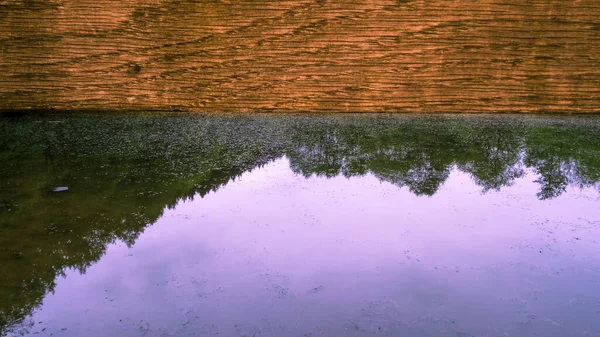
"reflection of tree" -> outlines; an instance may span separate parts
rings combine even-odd
[[[308,177],[312,174],[330,177],[342,174],[349,177],[372,173],[380,179],[401,186],[407,186],[416,194],[433,195],[449,174],[449,165],[439,156],[435,147],[430,147],[433,152],[423,152],[422,149],[427,148],[427,142],[435,138],[421,132],[417,125],[401,124],[391,128],[376,124],[365,124],[358,121],[347,124],[336,124],[336,119],[328,122],[318,123],[309,127],[300,126],[301,130],[292,131],[292,146],[285,153],[290,159],[292,171]]]
[[[301,132],[292,132],[296,145],[287,152],[294,172],[309,176],[314,173],[318,175],[333,176],[341,174],[347,177],[371,173],[383,181],[389,182],[401,187],[406,186],[417,195],[433,195],[449,176],[451,167],[455,165],[461,170],[470,174],[478,185],[482,186],[485,191],[508,185],[525,173],[521,166],[522,137],[515,130],[515,125],[495,125],[498,123],[489,122],[482,125],[464,120],[412,119],[391,119],[385,123],[366,123],[360,120],[337,125],[332,121],[316,127],[306,128]]]
[[[597,187],[600,177],[600,140],[597,136],[600,131],[599,125],[589,118],[584,118],[578,123],[573,122],[561,124],[554,123],[538,125],[529,127],[525,140],[525,164],[533,169],[539,176],[537,182],[541,185],[541,189],[536,195],[541,199],[548,199],[558,196],[563,193],[568,185],[572,185],[580,187]]]
[[[54,289],[56,277],[63,274],[66,269],[74,269],[83,273],[105,253],[107,245],[119,240],[131,246],[147,226],[155,222],[162,214],[164,207],[174,207],[178,200],[204,195],[217,189],[241,174],[274,159],[278,152],[275,145],[269,150],[262,139],[275,139],[276,128],[262,127],[259,122],[247,125],[227,119],[191,123],[181,118],[172,119],[116,118],[73,118],[68,122],[40,124],[16,120],[0,121],[0,160],[8,164],[0,167],[0,318],[0,336],[18,326],[41,302],[45,294]],[[52,186],[69,185],[70,191],[63,193],[48,192]],[[244,134],[252,140],[240,139],[239,134]]]
[[[483,188],[484,192],[512,185],[515,180],[525,175],[526,166],[541,176],[537,181],[542,187],[537,197],[544,199],[560,195],[569,184],[584,187],[595,186],[600,180],[599,159],[600,140],[593,136],[599,129],[598,123],[585,123],[583,127],[569,119],[525,119],[489,117],[469,118],[413,118],[403,117],[367,122],[359,118],[313,120],[291,132],[293,145],[286,152],[291,162],[292,170],[307,177],[313,174],[330,177],[342,174],[347,177],[370,173],[382,180],[401,187],[406,186],[417,195],[433,195],[447,178],[452,167],[471,175],[475,183]],[[549,127],[553,134],[545,139],[540,139]]]
[[[200,196],[216,190],[241,174],[284,155],[288,156],[292,171],[305,176],[350,177],[371,174],[379,179],[407,189],[417,195],[432,196],[445,182],[453,168],[469,174],[484,191],[501,189],[523,176],[527,167],[539,175],[540,199],[556,197],[569,185],[600,188],[600,123],[592,120],[525,118],[446,118],[327,116],[302,117],[250,116],[102,117],[58,117],[64,122],[52,123],[47,120],[37,123],[25,120],[0,120],[0,244],[0,336],[16,325],[40,305],[45,294],[54,289],[56,277],[70,267],[83,273],[104,254],[107,245],[119,240],[132,246],[145,228],[160,217],[165,207],[174,207],[179,200]],[[61,194],[48,192],[51,186],[68,185],[71,191]]]
[[[519,125],[504,125],[496,123],[477,128],[462,130],[460,146],[463,150],[460,158],[456,158],[457,167],[462,171],[470,174],[477,185],[482,186],[484,192],[491,190],[498,190],[502,187],[511,185],[516,179],[521,177],[525,174],[521,164],[522,158],[522,131]]]

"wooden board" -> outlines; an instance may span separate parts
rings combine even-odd
[[[466,112],[600,112],[600,1],[596,0],[306,0],[265,1],[259,0],[0,0],[0,110],[29,109],[64,109],[234,111],[341,111]]]

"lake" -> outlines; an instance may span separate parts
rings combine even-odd
[[[142,114],[60,114],[0,119],[0,336],[328,336],[600,336],[600,116],[473,115],[416,115]]]

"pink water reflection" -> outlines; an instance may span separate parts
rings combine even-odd
[[[353,178],[305,178],[292,173],[285,158],[248,173],[214,193],[178,204],[142,234],[132,249],[118,243],[110,247],[105,257],[83,275],[73,272],[58,282],[55,294],[49,296],[33,318],[39,324],[31,331],[66,336],[387,336],[596,336],[600,331],[600,217],[598,192],[591,190],[572,190],[552,200],[540,201],[535,194],[538,188],[531,173],[508,188],[483,194],[469,176],[454,169],[442,188],[433,197],[417,197],[406,189],[381,182],[371,175]]]

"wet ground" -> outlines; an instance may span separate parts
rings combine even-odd
[[[297,115],[129,115],[69,115],[0,119],[0,335],[7,336],[557,336],[600,336],[600,117],[485,116]]]

